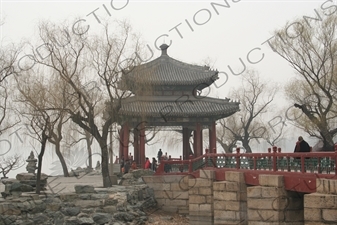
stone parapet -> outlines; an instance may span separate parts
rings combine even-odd
[[[306,194],[304,197],[304,217],[305,225],[318,224],[336,224],[337,218],[337,195],[329,194],[315,193],[311,193],[313,194]]]
[[[200,178],[190,178],[188,183],[189,187],[189,216],[190,224],[201,225],[210,225],[214,224],[214,217],[213,186],[213,181],[215,176],[214,171],[210,170],[204,170],[200,172]]]
[[[226,181],[214,182],[213,187],[214,209],[214,224],[220,225],[235,224],[239,224],[243,225],[247,224],[247,189],[244,178],[244,174],[240,172],[228,171],[225,176],[226,176]]]
[[[261,186],[255,186],[247,188],[247,197],[248,225],[255,225],[259,224],[264,225],[303,225],[303,195],[295,192],[285,190],[284,185],[283,176],[273,175],[259,175],[259,181]]]
[[[163,209],[165,211],[172,212],[176,212],[183,215],[189,215],[189,180],[190,176],[182,175],[170,175],[168,176],[143,176],[143,181],[150,187],[154,190],[154,194],[159,208]]]

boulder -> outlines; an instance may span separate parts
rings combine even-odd
[[[18,175],[17,173],[16,179],[20,181],[26,180],[24,181],[31,180],[36,180],[36,178],[35,174],[31,173],[19,173]]]
[[[138,170],[133,170],[131,173],[133,174],[134,178],[138,179],[139,178],[143,176],[150,176],[154,175],[155,172],[151,170],[145,169],[136,169]]]
[[[75,191],[77,194],[88,193],[96,193],[94,189],[94,186],[90,185],[75,185]]]
[[[77,216],[80,212],[81,208],[80,210],[80,207],[67,207],[65,208],[64,208],[60,211],[66,216]]]
[[[136,169],[138,170],[133,170],[128,173],[124,174],[119,183],[119,185],[128,186],[143,184],[144,184],[143,180],[140,178],[143,176],[150,176],[154,175],[154,171],[145,169]]]
[[[16,183],[13,183],[11,184],[9,192],[30,192],[34,190],[32,186],[20,183],[14,182]]]
[[[97,224],[102,224],[109,223],[112,218],[112,215],[108,213],[95,213],[92,218],[93,218],[94,222]]]
[[[19,182],[19,180],[11,178],[7,178],[9,179],[2,179],[1,181],[4,185],[8,184],[17,183]]]
[[[38,213],[34,215],[33,220],[35,224],[47,224],[45,223],[49,220],[48,216],[43,213]]]
[[[19,173],[21,174],[17,174],[16,178],[20,183],[32,186],[32,187],[36,187],[36,180],[37,178],[35,174],[31,173]],[[41,173],[40,182],[41,183],[40,185],[43,189],[47,184],[48,174]]]

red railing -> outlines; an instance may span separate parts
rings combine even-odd
[[[241,171],[245,173],[246,181],[247,184],[258,185],[258,181],[256,177],[260,174],[273,174],[285,176],[287,188],[291,190],[291,184],[298,180],[308,187],[299,187],[304,192],[313,192],[312,190],[316,189],[316,178],[320,178],[337,179],[337,168],[336,164],[337,160],[337,144],[334,152],[311,152],[289,153],[282,153],[280,148],[275,147],[268,149],[268,153],[241,153],[238,147],[236,153],[222,154],[209,153],[207,149],[205,154],[195,158],[191,157],[187,160],[175,160],[177,159],[162,160],[154,175],[176,175],[180,174],[198,176],[203,168],[212,169],[216,171],[216,180],[225,180],[225,175],[224,171]]]

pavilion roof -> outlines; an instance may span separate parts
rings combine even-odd
[[[143,96],[140,97],[134,96],[123,100],[119,111],[119,115],[134,117],[158,117],[158,118],[167,116],[168,117],[179,117],[183,118],[188,117],[215,117],[218,119],[226,117],[231,115],[238,111],[239,111],[239,102],[234,101],[230,101],[228,98],[224,99],[219,99],[207,97],[203,97],[199,96],[198,97],[190,96],[187,99],[187,96],[183,96],[179,99],[175,96],[150,96],[146,98]]]
[[[214,70],[210,70],[208,66],[202,66],[194,65],[182,62],[172,58],[167,55],[167,49],[169,46],[165,44],[160,46],[162,50],[161,56],[147,63],[139,65],[134,67],[128,71],[125,71],[123,80],[124,78],[127,84],[134,83],[142,83],[154,85],[180,85],[184,86],[189,85],[193,85],[208,84],[205,86],[211,85],[214,81],[218,79],[218,71]]]

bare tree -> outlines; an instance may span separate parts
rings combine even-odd
[[[9,80],[10,76],[16,74],[16,71],[14,66],[19,53],[20,53],[20,48],[14,45],[7,45],[9,46],[0,47],[0,136],[4,132],[18,123],[18,121],[9,121],[8,115],[10,108],[10,98],[9,94],[10,90],[10,82]]]
[[[225,124],[226,120],[224,119],[223,119],[219,121],[219,124],[216,129],[217,129],[217,138],[216,136],[217,141],[221,146],[224,149],[225,153],[232,153],[233,149],[237,146],[236,145],[237,138],[235,138],[234,133],[227,129]]]
[[[77,98],[72,106],[68,106],[67,110],[73,122],[88,132],[95,138],[99,145],[101,150],[101,156],[102,174],[104,187],[111,186],[108,168],[108,160],[109,160],[107,139],[108,141],[109,128],[112,124],[118,122],[118,112],[121,106],[121,99],[130,96],[129,91],[118,89],[118,82],[125,68],[131,68],[137,58],[135,52],[139,52],[139,46],[138,37],[132,33],[130,25],[124,22],[118,22],[113,25],[113,31],[108,31],[111,26],[104,26],[101,35],[91,36],[87,33],[79,35],[79,31],[74,32],[73,27],[69,25],[62,25],[58,26],[50,23],[41,23],[39,29],[41,42],[45,43],[45,50],[49,55],[43,59],[35,52],[31,53],[35,56],[35,61],[39,66],[51,71],[61,77],[72,88],[68,94]],[[100,83],[99,88],[89,91],[86,85],[87,81]],[[105,101],[112,102],[107,109]],[[59,40],[65,41],[64,45],[60,45]],[[106,112],[106,117],[102,118],[104,109]]]
[[[0,173],[4,174],[3,175],[3,178],[7,178],[6,176],[11,170],[15,170],[23,166],[23,162],[24,163],[20,155],[16,154],[12,156],[8,156],[6,157],[2,156],[0,159]]]
[[[272,49],[288,62],[295,71],[297,77],[291,81],[286,89],[286,93],[291,101],[295,102],[294,106],[304,114],[306,118],[301,117],[295,121],[295,124],[312,136],[317,137],[323,141],[325,150],[333,150],[334,143],[333,138],[337,133],[337,129],[335,125],[337,107],[336,103],[337,81],[337,70],[336,66],[337,56],[336,27],[337,17],[335,13],[322,17],[309,19],[305,18],[289,22],[281,29],[275,31],[275,36],[270,42]]]
[[[254,139],[259,139],[264,137],[266,128],[263,124],[262,116],[266,113],[268,108],[273,100],[277,89],[272,84],[261,81],[257,73],[252,70],[247,70],[246,74],[242,74],[242,85],[230,93],[231,98],[240,100],[240,111],[231,116],[220,121],[221,130],[218,127],[219,136],[218,140],[226,152],[232,152],[234,146],[237,141],[241,141],[247,153],[251,153],[250,141]]]
[[[20,94],[17,97],[17,101],[23,104],[23,106],[19,111],[23,118],[29,121],[30,126],[34,134],[29,136],[39,141],[41,145],[40,152],[38,156],[37,181],[36,184],[36,193],[39,194],[41,190],[40,184],[41,182],[41,174],[43,157],[45,152],[47,141],[51,138],[54,133],[54,129],[56,125],[60,120],[60,117],[62,117],[62,111],[51,110],[50,100],[52,95],[49,91],[53,84],[47,79],[40,75],[39,70],[23,72],[17,78],[17,88]]]

